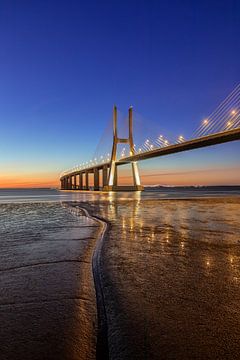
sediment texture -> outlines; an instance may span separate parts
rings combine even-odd
[[[66,359],[70,360],[89,359],[95,359],[96,333],[96,311],[95,292],[92,274],[92,257],[99,229],[95,222],[81,215],[79,210],[52,203],[44,203],[40,204],[12,204],[0,205],[0,250],[1,254],[0,269],[0,285],[1,289],[0,304],[0,360],[21,360]]]
[[[118,360],[165,359],[239,359],[240,347],[240,247],[240,225],[239,218],[240,204],[239,199],[170,200],[162,201],[156,200],[99,202],[84,204],[91,212],[109,220],[111,224],[110,231],[103,243],[99,267],[104,295],[107,323],[107,331],[110,359]]]

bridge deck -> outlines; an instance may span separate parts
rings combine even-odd
[[[167,146],[136,154],[125,158],[116,162],[117,165],[122,165],[130,163],[135,161],[139,161],[144,160],[155,157],[164,156],[176,153],[200,148],[215,145],[237,140],[240,140],[240,128],[236,129],[230,130],[219,133],[213,134],[199,138],[186,141],[180,143]],[[110,162],[106,162],[101,164],[97,164],[83,169],[76,170],[67,174],[62,176],[61,179],[62,179],[66,176],[71,176],[84,172],[93,173],[95,169],[101,170],[105,166],[110,167]]]
[[[155,157],[167,155],[184,151],[215,145],[223,143],[240,139],[240,128],[236,129],[230,130],[223,132],[214,134],[191,140],[186,141],[177,144],[171,145],[161,148],[154,149],[147,152],[143,152],[123,159],[118,162],[119,165],[128,163],[134,161],[138,161],[147,159]]]

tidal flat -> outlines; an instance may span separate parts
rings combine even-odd
[[[95,295],[92,272],[92,256],[99,229],[96,223],[84,216],[73,214],[69,208],[58,203],[26,203],[22,204],[0,204],[0,249],[1,253],[0,270],[0,285],[1,289],[0,304],[0,360],[68,359],[95,359],[96,335],[96,323],[97,319]]]
[[[240,351],[240,198],[238,194],[231,196],[199,196],[171,197],[146,193],[142,195],[118,194],[79,194],[67,195],[64,201],[32,202],[0,204],[0,244],[1,250],[0,273],[1,294],[0,299],[0,329],[1,359],[90,359],[101,358],[101,349],[95,354],[99,335],[104,338],[104,345],[110,359],[238,359]],[[100,239],[100,224],[80,209],[86,209],[91,216],[100,218],[109,225],[104,236]],[[98,258],[97,266],[92,263],[97,254]]]
[[[240,220],[240,198],[197,198],[193,199],[174,199],[162,200],[146,199],[132,201],[128,200],[82,204],[92,213],[110,221],[110,230],[102,245],[101,254],[101,269],[108,331],[107,330],[110,359],[238,359],[240,351]]]

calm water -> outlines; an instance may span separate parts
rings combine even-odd
[[[13,233],[17,243],[16,235],[21,233],[21,239],[27,238],[30,230],[33,240],[35,234],[39,238],[44,232],[44,226],[60,226],[64,217],[69,218],[69,201],[72,207],[84,206],[92,213],[108,220],[111,224],[109,235],[104,241],[101,256],[101,266],[108,323],[109,346],[111,357],[115,359],[238,359],[240,351],[240,235],[240,188],[177,189],[169,188],[139,193],[94,193],[60,192],[56,190],[0,190],[0,238],[11,238]],[[31,246],[31,256],[38,257],[38,247]],[[24,262],[24,257],[30,256],[27,249],[19,258]]]
[[[191,190],[176,196],[176,192],[171,194],[161,193],[154,194],[146,193],[141,197],[135,196],[135,199],[121,198],[81,203],[94,214],[109,220],[111,224],[109,235],[103,244],[101,259],[105,305],[107,310],[110,354],[112,359],[152,359],[239,359],[240,347],[240,215],[240,196],[226,193],[204,192],[200,196]]]
[[[220,187],[198,188],[175,188],[147,189],[143,192],[133,193],[129,192],[125,193],[113,193],[89,192],[60,191],[53,189],[0,189],[0,203],[17,202],[29,202],[62,201],[80,201],[101,199],[104,200],[108,200],[119,199],[117,200],[128,199],[130,200],[135,199],[142,199],[151,198],[155,199],[174,198],[191,198],[199,197],[203,198],[208,197],[219,197],[240,196],[240,186],[236,187]]]

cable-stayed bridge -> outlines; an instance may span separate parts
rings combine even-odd
[[[99,156],[95,155],[93,159],[64,172],[60,176],[61,190],[89,190],[89,176],[93,173],[93,190],[113,191],[128,190],[138,191],[143,189],[138,168],[138,161],[144,160],[199,148],[215,145],[240,139],[240,83],[207,118],[203,119],[201,123],[194,132],[191,138],[187,139],[182,135],[179,135],[175,141],[170,141],[161,134],[157,136],[152,135],[151,138],[147,138],[136,143],[133,134],[133,110],[131,106],[128,111],[127,124],[128,130],[126,136],[119,136],[118,115],[116,106],[114,106],[113,113],[113,125],[112,130],[113,134],[112,149],[104,155]],[[118,166],[129,164],[132,168],[133,182],[132,186],[118,186]],[[106,136],[103,138],[106,143]],[[121,148],[120,153],[118,148]]]

